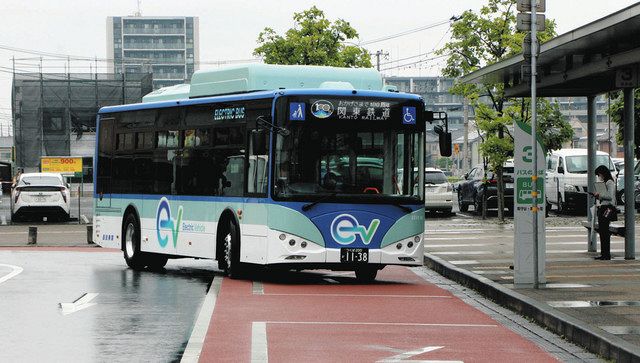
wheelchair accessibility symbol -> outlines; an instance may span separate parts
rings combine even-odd
[[[416,108],[414,107],[410,107],[404,106],[402,109],[403,119],[402,121],[404,125],[405,124],[410,125],[408,124],[415,125],[416,123]]]

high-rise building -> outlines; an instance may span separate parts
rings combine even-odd
[[[189,82],[191,76],[198,66],[199,58],[199,22],[198,17],[163,17],[131,16],[129,17],[107,17],[107,58],[113,59],[112,72],[117,73],[144,73],[153,72],[153,89]]]

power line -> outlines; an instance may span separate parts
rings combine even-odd
[[[385,71],[390,70],[407,67],[418,64],[446,57],[450,55],[451,54],[445,54],[443,55],[442,55],[414,62],[408,63],[403,64],[383,69],[381,69],[381,71]]]
[[[382,63],[380,63],[381,66],[398,62],[415,58],[427,55],[434,53],[434,51],[428,51],[430,52],[423,53],[416,55],[410,56],[405,58],[397,59],[395,60]]]
[[[367,41],[360,42],[360,45],[367,45],[388,40],[404,36],[418,32],[430,29],[444,25],[450,23],[451,19],[441,21],[421,27],[408,30],[398,33],[394,34]]]

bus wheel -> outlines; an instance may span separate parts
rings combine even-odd
[[[229,221],[224,238],[224,261],[225,271],[229,277],[234,279],[240,277],[241,273],[241,268],[239,259],[240,251],[240,243],[239,232],[236,225],[233,221]]]
[[[128,266],[135,270],[139,270],[143,269],[145,265],[143,253],[140,250],[140,231],[137,219],[134,214],[128,214],[125,220],[122,233],[123,239],[123,251],[125,260]]]
[[[146,264],[149,269],[152,270],[160,270],[164,268],[168,260],[168,257],[163,255],[157,254],[149,254],[146,258],[147,262]]]
[[[370,282],[374,281],[377,275],[378,269],[379,268],[375,267],[366,266],[364,267],[360,267],[355,269],[355,271],[356,279],[361,282]]]

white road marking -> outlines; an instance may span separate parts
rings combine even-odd
[[[198,363],[208,328],[212,317],[220,287],[222,278],[214,277],[208,292],[202,305],[199,314],[180,362],[187,363]]]
[[[340,294],[300,293],[265,293],[264,296],[307,296],[330,297],[365,297],[369,298],[374,297],[379,297],[402,298],[443,298],[448,299],[452,296],[436,295],[398,295],[376,294]]]
[[[89,222],[88,218],[84,215],[81,215],[81,218],[84,224],[88,224]]]
[[[266,327],[266,322],[252,322],[252,329],[251,352],[251,362],[268,362],[268,349]]]
[[[497,254],[495,252],[487,251],[464,251],[460,252],[456,251],[441,251],[439,252],[431,252],[431,254],[436,255],[493,255]]]
[[[467,327],[471,328],[475,327],[482,328],[494,328],[499,326],[495,324],[456,324],[434,323],[422,323],[378,322],[355,322],[333,321],[329,321],[323,322],[315,321],[266,321],[265,324],[289,324],[293,325],[297,324],[304,325],[361,325],[368,326],[372,325],[395,326],[412,326],[435,327]]]
[[[23,268],[18,266],[11,265],[5,264],[0,264],[0,266],[2,266],[7,267],[12,269],[12,272],[2,277],[0,277],[0,284],[10,279],[23,272]]]
[[[45,230],[39,232],[41,234],[86,234],[86,230],[80,231],[43,231]],[[24,235],[28,234],[28,231],[24,231],[20,232],[0,232],[0,235]]]
[[[405,361],[425,363],[434,363],[438,362],[443,363],[461,363],[464,361],[452,360],[410,360],[409,358],[422,354],[444,348],[441,346],[429,346],[427,347],[421,348],[401,353],[388,358],[383,359],[376,362],[383,363],[401,362]]]
[[[252,293],[255,295],[263,295],[264,293],[264,286],[262,282],[257,281],[253,281],[252,286]]]
[[[594,287],[591,285],[585,284],[565,283],[548,283],[543,286],[543,287],[549,289],[573,288],[585,288]]]
[[[59,306],[63,315],[68,315],[95,305],[97,304],[89,302],[99,295],[99,293],[84,293],[80,298],[75,301],[71,303],[59,303]]]
[[[457,260],[453,261],[447,261],[450,263],[456,265],[469,265],[480,264],[480,262],[475,260]]]

